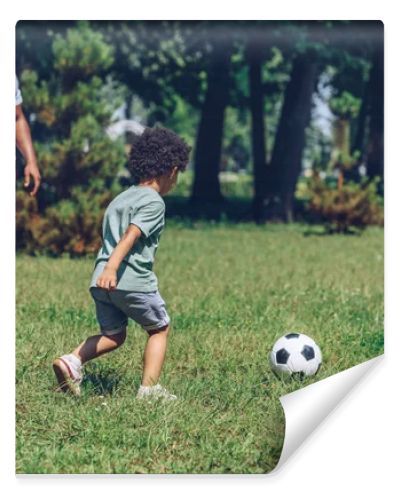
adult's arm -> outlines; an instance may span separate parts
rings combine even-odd
[[[30,183],[31,176],[33,180],[33,186],[30,192],[31,196],[35,196],[39,188],[41,179],[40,174],[32,141],[29,125],[24,115],[21,105],[16,105],[16,141],[18,149],[20,150],[25,159],[26,163],[24,170],[24,186],[28,187]]]

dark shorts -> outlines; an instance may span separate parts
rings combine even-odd
[[[168,326],[170,319],[166,310],[166,305],[158,291],[145,293],[143,292],[131,292],[119,290],[109,291],[101,288],[91,287],[90,292],[95,302],[97,319],[99,323],[102,332],[108,332],[117,331],[126,326],[130,318],[140,325],[147,331],[156,330]]]

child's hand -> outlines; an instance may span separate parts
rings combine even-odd
[[[117,284],[117,271],[123,260],[141,235],[141,230],[133,224],[130,224],[128,228],[122,236],[120,240],[114,249],[102,273],[96,282],[96,286],[109,290],[115,289]]]
[[[109,269],[105,268],[100,276],[97,280],[96,285],[101,288],[103,288],[109,290],[115,289],[115,288],[117,284],[117,278],[116,271],[112,269]]]

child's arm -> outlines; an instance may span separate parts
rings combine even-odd
[[[120,265],[123,260],[135,243],[141,236],[141,231],[135,224],[130,224],[128,228],[114,249],[102,273],[96,283],[98,287],[110,290],[115,288],[117,283],[117,272]]]

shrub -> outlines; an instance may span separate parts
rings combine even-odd
[[[103,194],[87,193],[75,188],[72,200],[64,200],[55,205],[48,208],[42,216],[40,216],[32,228],[35,250],[56,256],[65,253],[71,256],[81,256],[96,253],[101,244],[101,228],[104,211],[113,196],[112,192],[107,192]]]
[[[17,233],[17,249],[23,249],[30,253],[40,253],[57,256],[65,253],[74,256],[92,255],[97,252],[101,244],[101,230],[102,220],[106,207],[121,188],[116,183],[110,190],[102,194],[86,192],[79,188],[74,188],[73,197],[69,200],[63,200],[58,203],[47,208],[43,214],[38,213],[36,201],[28,196],[23,192],[17,192],[17,217],[16,221]]]
[[[27,195],[25,191],[20,190],[16,192],[16,249],[19,250],[23,249],[30,253],[34,252],[35,244],[33,230],[34,226],[38,223],[39,217],[38,213],[37,200]]]
[[[346,233],[354,229],[362,230],[369,225],[383,225],[383,202],[377,191],[377,186],[380,179],[377,178],[369,182],[365,180],[360,183],[348,182],[344,184],[341,188],[335,187],[329,187],[326,183],[315,175],[310,182],[307,207],[310,212],[325,224],[327,231],[332,232]]]
[[[21,74],[21,83],[24,99],[24,107],[31,120],[32,135],[35,139],[35,148],[43,179],[41,190],[41,198],[40,211],[52,204],[64,200],[66,207],[76,186],[83,187],[88,191],[102,193],[121,173],[126,164],[126,157],[123,144],[120,140],[112,141],[107,135],[106,130],[113,120],[113,114],[123,102],[123,88],[111,79],[104,76],[104,71],[110,68],[113,61],[113,50],[104,40],[102,35],[92,30],[87,22],[79,22],[74,28],[68,29],[65,35],[57,35],[52,45],[51,78],[41,80],[36,72],[27,68]]]
[[[38,195],[39,203],[29,197],[21,190],[17,192],[16,236],[18,249],[24,249],[30,253],[39,252],[57,255],[65,252],[73,256],[93,253],[99,248],[103,211],[115,192],[122,189],[116,185],[127,161],[122,141],[112,141],[105,131],[113,120],[113,113],[123,102],[123,87],[104,74],[113,64],[113,49],[104,39],[103,35],[93,30],[87,22],[79,22],[75,27],[67,30],[65,34],[57,34],[52,44],[50,65],[52,78],[40,79],[36,71],[27,68],[22,72],[21,79],[26,114],[31,118],[32,135],[36,139],[35,147],[43,181]]]

